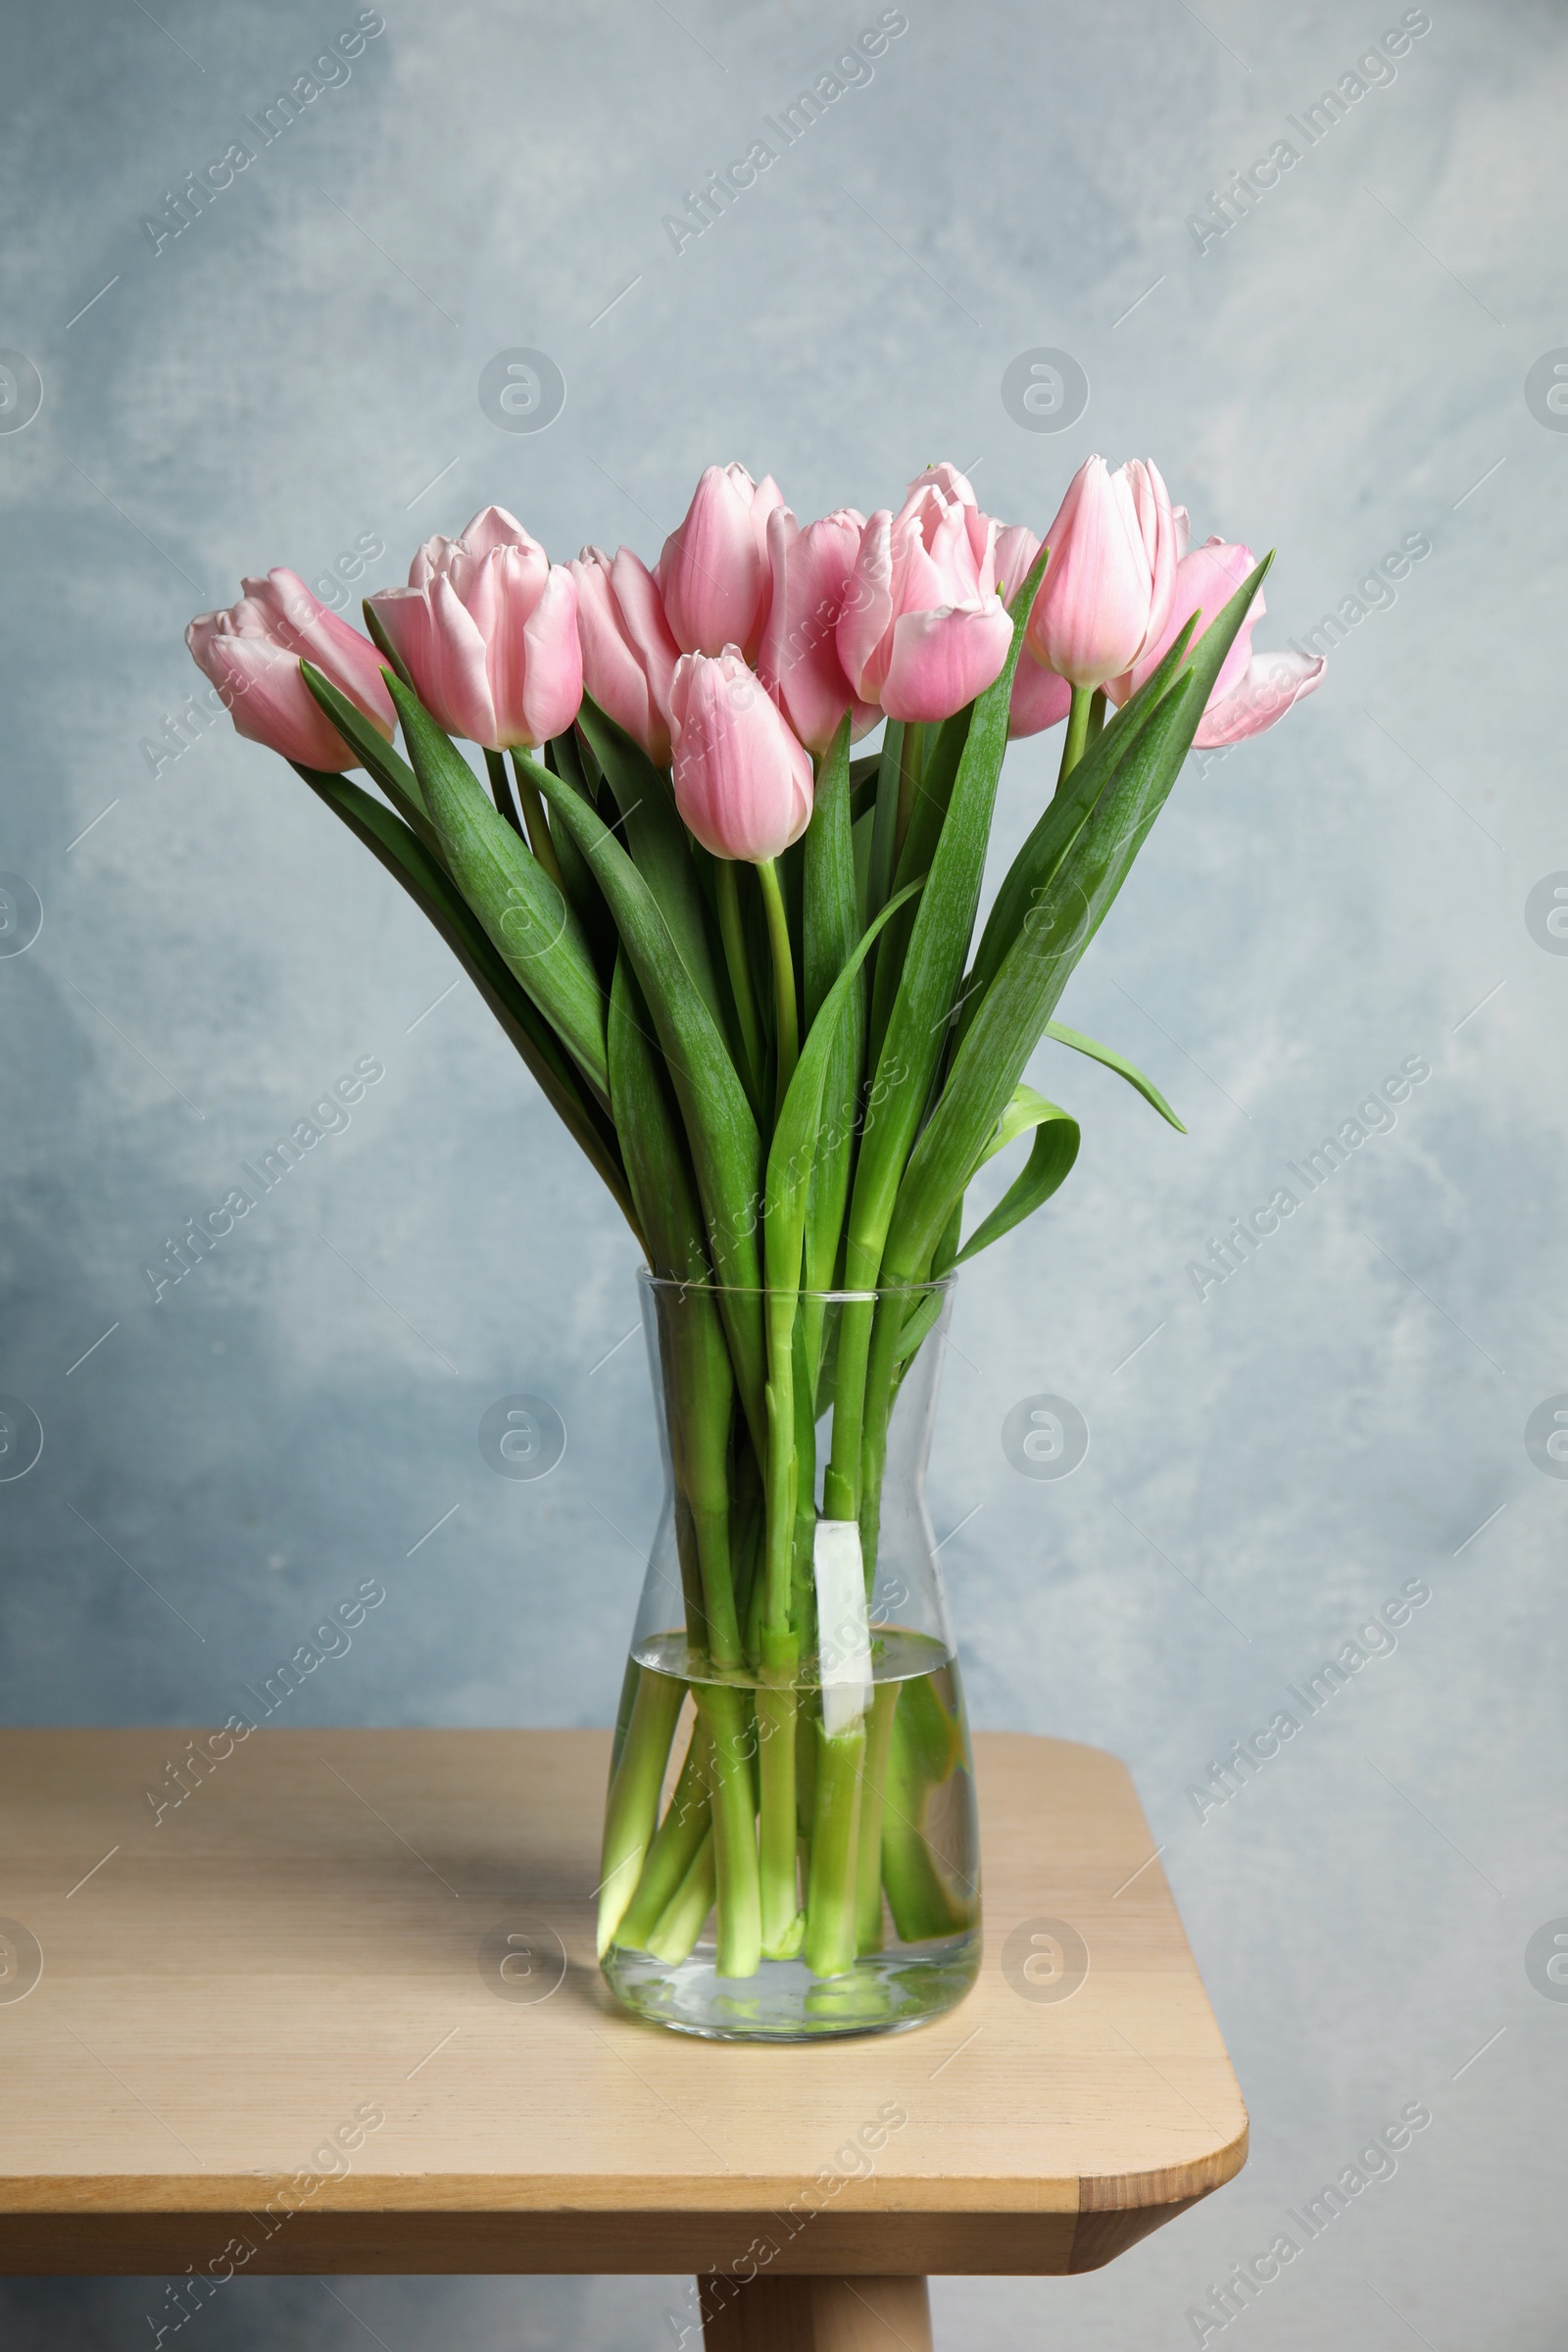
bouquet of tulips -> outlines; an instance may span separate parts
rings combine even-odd
[[[816,1642],[811,1563],[826,1540],[873,1570],[888,1417],[903,1375],[937,1316],[932,1282],[1010,1230],[1054,1194],[1076,1157],[1078,1125],[1022,1078],[1043,1037],[1108,1064],[1174,1120],[1155,1088],[1119,1054],[1054,1021],[1057,1002],[1194,746],[1223,746],[1263,729],[1319,680],[1322,662],[1250,650],[1267,563],[1217,539],[1189,552],[1187,522],[1152,463],[1109,471],[1097,456],[1074,476],[1046,541],[986,516],[953,466],[922,473],[897,513],[841,511],[802,527],[770,478],[710,466],[653,572],[627,548],[559,565],[499,507],[416,554],[407,585],[368,598],[363,638],[284,569],[251,581],[233,610],[194,620],[186,641],[245,733],[278,751],[436,924],[626,1217],[655,1276],[687,1287],[680,1345],[666,1364],[687,1622],[716,1878],[719,1972],[736,1978],[794,1953],[830,1979],[857,1956],[853,1813],[866,1766],[863,1724],[816,1719],[809,1884],[798,1880],[800,1691]],[[674,1716],[639,1698],[623,1728],[607,1824],[600,1950],[613,1941],[648,1867]],[[994,802],[1007,740],[1066,721],[1058,781],[975,934]],[[964,1237],[964,1192],[993,1153],[1029,1137],[1027,1160],[997,1205]],[[815,1424],[830,1404],[833,1435],[818,1500]],[[880,749],[855,759],[851,746],[882,724]],[[822,1299],[842,1295],[830,1344]]]

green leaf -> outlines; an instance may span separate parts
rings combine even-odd
[[[768,1154],[766,1180],[765,1259],[768,1289],[773,1292],[791,1292],[799,1288],[808,1182],[818,1152],[824,1081],[864,956],[899,908],[926,885],[922,876],[899,891],[862,934],[828,994],[814,1021],[781,1107]]]
[[[676,808],[668,775],[655,767],[642,749],[585,695],[576,721],[612,792],[621,816],[621,832],[630,855],[652,890],[681,958],[721,1029],[724,1017],[702,894],[692,862],[687,832]]]
[[[411,691],[416,691],[413,678],[404,662],[394,646],[370,598],[362,599],[362,611],[368,633],[382,656],[385,662]]]
[[[372,797],[343,777],[296,766],[296,772],[370,852],[425,914],[472,979],[509,1039],[534,1076],[546,1098],[605,1182],[642,1246],[647,1246],[632,1200],[616,1135],[549,1024],[513,978],[450,878],[406,824]]]
[[[1042,1119],[1066,1115],[1030,1086],[1020,1084],[1014,1091],[977,1160],[971,1176],[1020,1136],[1038,1126]]]
[[[611,995],[608,1030],[608,1052],[612,1105],[632,1196],[647,1244],[650,1268],[657,1277],[696,1285],[711,1283],[701,1211],[683,1130],[646,1006],[624,949],[617,956]]]
[[[847,715],[818,768],[812,816],[805,838],[803,897],[803,976],[807,1039],[834,983],[854,954],[860,928],[850,813],[849,719]],[[847,1018],[841,1023],[824,1079],[820,1121],[808,1191],[805,1251],[805,1287],[815,1292],[832,1288],[854,1155],[855,1122],[864,1046],[864,980],[852,991]]]
[[[400,715],[418,782],[454,879],[516,981],[546,1015],[602,1095],[608,1095],[605,997],[584,935],[564,897],[491,802],[463,758],[410,690],[384,672]]]
[[[1203,706],[1192,680],[1166,701],[1120,767],[1108,796],[1075,839],[1048,896],[1030,910],[954,1060],[936,1108],[910,1157],[888,1239],[885,1280],[910,1277],[927,1261],[949,1212],[990,1138],[1076,963],[1114,897],[1172,784]]]
[[[850,761],[851,807],[851,826],[874,808],[882,755],[879,751]]]
[[[1206,629],[1192,658],[1121,759],[1110,784],[1077,831],[1048,887],[1030,892],[1016,931],[955,1056],[940,1100],[908,1161],[884,1253],[885,1281],[927,1264],[950,1208],[1019,1078],[1072,972],[1115,897],[1171,789],[1193,740],[1219,667],[1272,559],[1265,558]],[[1080,765],[1086,766],[1113,733],[1108,728]]]
[[[612,922],[587,863],[569,835],[563,831],[551,836],[565,892],[581,924],[602,982],[607,984],[613,971],[619,942]],[[575,737],[569,734],[554,739],[546,748],[547,764],[584,799],[591,798],[581,763]]]
[[[904,754],[905,730],[903,722],[887,720],[873,806],[873,822],[867,887],[867,919],[878,913],[892,889],[897,848],[897,824],[901,766]]]
[[[720,1299],[747,1419],[760,1453],[765,1446],[764,1361],[758,1224],[761,1199],[761,1146],[757,1124],[717,1023],[684,963],[647,880],[613,834],[569,786],[541,768],[538,787],[584,855],[604,895],[653,1018],[684,1122],[721,1295]]]
[[[947,814],[975,706],[970,704],[936,729],[927,728],[921,773],[912,781],[910,815],[895,874],[895,888],[901,888],[914,875],[930,872]],[[879,1056],[907,952],[916,911],[907,906],[879,948],[875,963],[868,1050],[872,1062]]]
[[[963,992],[963,1007],[956,1027],[959,1043],[978,1011],[980,1003],[1030,909],[1040,902],[1077,835],[1154,714],[1186,651],[1192,627],[1189,621],[1144,686],[1127,702],[1069,772],[1023,844],[1003,882],[989,915]]]
[[[331,682],[304,659],[300,669],[307,687],[405,822],[412,827],[438,860],[442,856],[439,839],[431,822],[416,773],[396,751]]]
[[[1037,1209],[1059,1188],[1075,1162],[1081,1141],[1079,1124],[1069,1114],[1029,1088],[1018,1087],[982,1156],[981,1165],[1019,1135],[1033,1128],[1036,1137],[1023,1171],[956,1255],[955,1263],[961,1263],[985,1249]]]
[[[1187,621],[1154,670],[1093,742],[1045,811],[1013,862],[993,906],[967,983],[958,1027],[959,1040],[978,1015],[980,1004],[1032,906],[1038,905],[1094,805],[1108,791],[1121,761],[1130,756],[1160,708],[1196,681],[1200,717],[1226,656],[1272,563],[1272,553],[1259,564],[1188,653],[1193,621]]]
[[[874,1288],[905,1164],[937,1067],[970,940],[979,895],[997,785],[1005,749],[1011,688],[1026,619],[1044,572],[1048,552],[1043,548],[1011,606],[1014,635],[1001,675],[974,705],[936,854],[916,916],[885,1041],[875,1068],[884,1092],[873,1121],[863,1133],[851,1207],[846,1280],[852,1289]]]
[[[1188,1130],[1155,1085],[1124,1055],[1083,1034],[1052,1020],[1047,1022],[1044,1034],[1101,1063],[1120,1075],[1179,1133],[1186,1134]]]

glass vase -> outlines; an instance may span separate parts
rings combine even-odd
[[[880,1293],[791,1294],[779,1327],[774,1295],[659,1281],[639,1280],[666,1486],[634,1630],[612,1753],[600,1894],[600,1963],[617,1999],[647,2020],[707,2036],[782,2041],[908,2028],[952,2009],[975,1982],[980,1950],[978,1839],[967,1721],[923,1487],[953,1281]],[[765,1424],[730,1374],[750,1318],[760,1318],[792,1366],[789,1444],[779,1444],[777,1378],[767,1390]],[[855,1516],[829,1516],[823,1499],[854,1496]]]

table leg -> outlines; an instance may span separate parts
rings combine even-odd
[[[705,2352],[934,2352],[927,2280],[919,2277],[770,2277],[764,2274],[745,2283],[719,2274],[700,2279]]]

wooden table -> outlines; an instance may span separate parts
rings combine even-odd
[[[916,2348],[930,2343],[924,2274],[1060,2274],[1097,2268],[1233,2176],[1246,2159],[1246,2112],[1125,1767],[1103,1752],[1064,1741],[996,1734],[977,1740],[987,1956],[978,1987],[956,2013],[907,2034],[785,2048],[707,2042],[643,2025],[613,2007],[594,1967],[591,1903],[609,1736],[598,1732],[259,1731],[200,1769],[180,1733],[0,1731],[0,2274],[191,2274],[177,2309],[195,2309],[238,2274],[292,2273],[693,2273],[702,2282],[674,2312],[679,2341],[718,2347]]]

